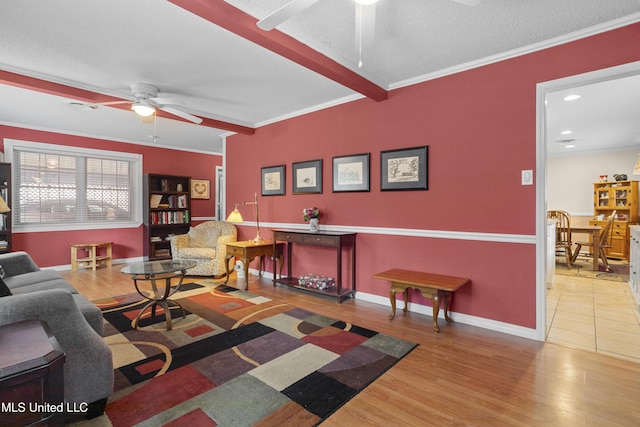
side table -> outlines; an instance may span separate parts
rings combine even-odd
[[[137,292],[149,302],[141,309],[133,323],[133,327],[137,329],[143,314],[148,308],[151,308],[151,319],[155,318],[156,308],[159,305],[163,309],[166,321],[167,331],[172,330],[172,316],[170,310],[169,305],[175,306],[181,310],[182,317],[185,318],[184,308],[176,301],[170,300],[169,297],[178,292],[181,286],[187,270],[196,266],[196,262],[188,260],[166,260],[164,261],[154,261],[130,264],[121,269],[122,273],[130,275],[133,281]],[[151,294],[141,289],[138,281],[149,281],[153,290]],[[178,283],[172,286],[171,281],[174,278],[178,278]],[[160,282],[164,279],[164,285]]]
[[[71,261],[72,271],[76,271],[81,268],[91,268],[94,272],[100,265],[104,264],[107,268],[111,268],[112,264],[112,242],[99,242],[95,243],[91,243],[71,244]],[[78,258],[78,250],[88,251],[85,257]],[[104,248],[104,254],[98,256],[98,251],[100,248]]]
[[[233,257],[239,258],[243,261],[245,278],[248,278],[249,263],[256,257],[260,257],[259,271],[260,277],[262,274],[264,256],[274,256],[274,241],[265,241],[260,243],[256,243],[252,241],[239,241],[226,243],[227,252],[225,258],[226,276],[225,285],[229,281],[229,260]],[[280,260],[280,276],[282,275],[283,255],[283,244],[275,244],[276,257]],[[247,281],[247,289],[248,287],[248,279]]]
[[[63,426],[65,421],[64,392],[64,375],[63,368],[65,356],[57,341],[44,323],[34,320],[27,320],[11,324],[0,326],[0,341],[2,348],[0,355],[0,396],[2,425],[29,425],[33,424],[55,426]]]

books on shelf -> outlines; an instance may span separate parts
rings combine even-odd
[[[150,207],[154,209],[159,207],[160,203],[162,199],[162,195],[156,194],[152,194],[150,197]]]
[[[155,256],[158,257],[169,257],[170,255],[170,249],[157,249],[159,250],[155,250]]]
[[[167,211],[151,212],[151,224],[155,225],[172,224],[187,224],[190,222],[189,217],[189,211],[186,210],[182,211]]]

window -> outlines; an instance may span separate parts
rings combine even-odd
[[[5,140],[5,150],[12,165],[12,184],[13,188],[12,209],[15,231],[22,231],[136,227],[140,225],[141,156],[132,154],[54,145],[23,141]]]

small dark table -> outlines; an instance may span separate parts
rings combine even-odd
[[[2,413],[0,425],[39,425],[64,426],[64,375],[63,368],[65,356],[57,341],[44,322],[29,320],[6,325],[0,326],[0,344],[2,348],[0,352],[0,402],[2,402]]]
[[[356,233],[344,232],[333,232],[327,231],[315,232],[293,229],[272,229],[273,234],[274,246],[283,241],[287,243],[287,277],[278,279],[275,274],[276,264],[274,262],[274,269],[273,286],[275,287],[277,283],[314,293],[336,298],[340,304],[347,297],[355,297],[356,289]],[[310,288],[299,285],[298,277],[293,277],[292,260],[293,244],[300,246],[321,246],[334,248],[336,252],[336,287],[323,290]],[[343,249],[350,249],[350,255],[347,267],[350,272],[350,283],[344,285],[342,276],[343,268]]]
[[[176,293],[180,288],[187,270],[197,265],[196,261],[182,260],[168,260],[164,261],[156,261],[130,264],[121,269],[122,273],[130,275],[134,283],[137,292],[143,297],[149,301],[138,314],[134,322],[133,326],[137,329],[142,314],[150,307],[152,311],[152,320],[155,315],[157,305],[160,305],[164,311],[168,330],[172,330],[172,321],[169,309],[169,304],[179,307],[182,312],[183,319],[185,316],[184,311],[181,305],[175,301],[169,299],[169,297]],[[149,295],[141,290],[137,281],[150,281],[152,287],[153,295]],[[179,277],[178,283],[172,287],[171,284],[171,278]],[[158,286],[157,281],[165,279],[165,284]]]

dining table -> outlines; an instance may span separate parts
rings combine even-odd
[[[592,238],[593,248],[593,271],[598,271],[599,265],[599,248],[600,234],[602,230],[602,227],[595,225],[587,225],[577,226],[571,225],[571,231],[572,235],[578,233],[583,233],[590,234]]]

